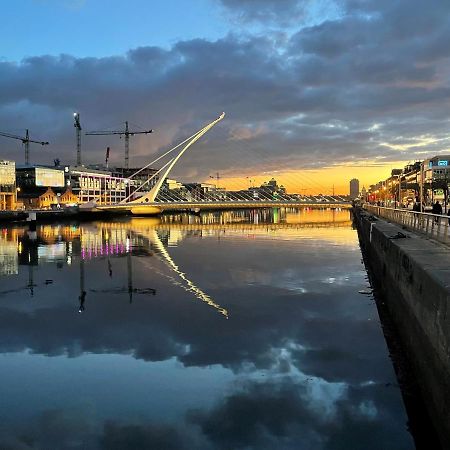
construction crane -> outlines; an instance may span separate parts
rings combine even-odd
[[[219,181],[222,177],[220,175],[218,171],[215,176],[211,176],[210,174],[209,178],[216,179],[217,181],[217,183],[216,187],[219,188]]]
[[[80,115],[77,111],[74,114],[74,126],[76,130],[76,135],[77,155],[77,166],[81,166],[81,130],[82,130],[80,122]]]
[[[21,140],[24,145],[25,151],[25,164],[29,166],[29,144],[31,143],[35,143],[39,144],[43,146],[49,144],[49,142],[31,140],[29,137],[29,131],[27,128],[25,137],[19,136],[13,134],[2,132],[0,132],[0,136],[1,136],[9,138]]]
[[[128,120],[125,123],[125,130],[109,131],[94,131],[85,133],[85,135],[119,135],[120,137],[125,136],[125,168],[128,169],[129,167],[129,140],[130,136],[133,136],[137,134],[148,134],[153,132],[152,129],[144,131],[129,131]]]

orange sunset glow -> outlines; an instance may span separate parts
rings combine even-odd
[[[278,184],[286,187],[288,193],[298,193],[303,195],[320,194],[328,195],[333,193],[345,195],[349,193],[349,183],[350,179],[355,178],[359,179],[360,187],[368,187],[389,176],[392,169],[397,168],[403,168],[407,163],[407,161],[397,161],[384,164],[374,162],[359,165],[358,163],[328,167],[321,169],[290,171],[270,171],[265,172],[261,175],[251,175],[236,177],[230,177],[224,176],[219,179],[219,186],[228,190],[239,190],[246,189],[252,186],[259,186],[273,178],[277,179]],[[205,183],[217,184],[217,180],[209,178],[204,180]]]

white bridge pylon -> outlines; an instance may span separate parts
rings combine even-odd
[[[134,205],[143,205],[154,202],[160,190],[163,183],[174,166],[187,149],[197,141],[213,127],[225,117],[224,111],[219,117],[188,138],[159,157],[155,160],[145,166],[130,177],[131,178],[139,173],[146,168],[155,163],[184,144],[184,146],[177,156],[169,161],[133,193],[133,195],[141,188],[150,182],[154,178],[159,175],[159,180],[151,190],[140,198],[130,201],[128,201],[130,197],[122,201],[121,204]]]

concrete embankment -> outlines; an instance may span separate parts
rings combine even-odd
[[[355,214],[361,245],[372,276],[386,302],[386,307],[398,334],[417,383],[421,391],[423,400],[444,449],[450,448],[450,248],[380,219],[376,220],[367,212],[357,209]]]
[[[71,218],[77,215],[77,213],[71,210],[32,210],[28,211],[0,211],[0,222],[26,222],[29,218],[31,214],[35,218],[33,219],[42,222],[50,222],[54,221],[63,220],[67,218]]]

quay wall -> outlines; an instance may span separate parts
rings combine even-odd
[[[417,384],[421,392],[423,401],[441,442],[442,448],[450,448],[450,252],[450,248],[404,229],[399,226],[374,217],[362,209],[356,209],[355,220],[358,230],[362,249],[371,274],[386,303],[386,308],[398,335]]]

